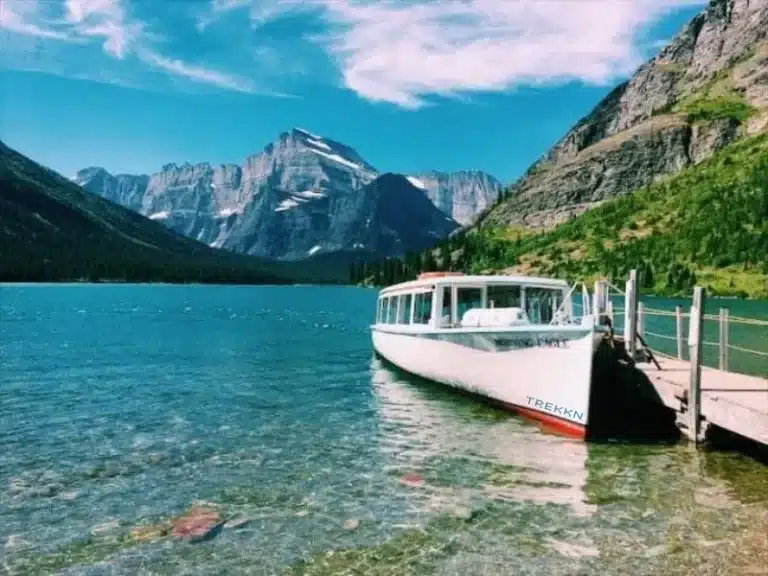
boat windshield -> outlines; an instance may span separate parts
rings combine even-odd
[[[528,287],[525,292],[526,298],[525,308],[529,319],[533,324],[549,324],[554,316],[555,312],[559,306],[561,291],[549,289]]]
[[[488,308],[504,308],[521,307],[521,287],[517,285],[489,285],[487,289],[488,291]]]

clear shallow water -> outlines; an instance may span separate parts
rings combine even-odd
[[[733,573],[758,561],[768,523],[768,468],[741,455],[696,452],[683,445],[588,445],[548,435],[522,420],[388,369],[372,358],[368,325],[375,308],[375,291],[337,287],[227,287],[114,285],[110,286],[0,286],[0,563],[9,574],[431,574],[596,574]],[[162,522],[188,509],[196,499],[217,504],[225,517],[248,517],[250,523],[238,530],[225,530],[209,543],[189,544],[166,538],[141,543],[129,535],[134,526]],[[416,488],[401,481],[408,472],[422,476],[425,485]],[[360,527],[345,531],[344,520],[360,519]]]

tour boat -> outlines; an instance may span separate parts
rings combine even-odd
[[[434,272],[421,274],[418,279],[390,286],[380,291],[375,324],[371,326],[374,351],[381,357],[403,371],[485,398],[546,425],[564,435],[583,439],[587,433],[594,357],[599,340],[608,328],[597,324],[589,313],[574,319],[569,283],[557,279],[504,275],[466,275],[459,273]]]

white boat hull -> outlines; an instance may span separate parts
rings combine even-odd
[[[380,356],[402,370],[486,398],[541,422],[563,434],[583,438],[587,431],[592,371],[596,334],[592,326],[571,326],[557,330],[536,328],[484,331],[456,329],[432,332],[398,331],[394,326],[376,325],[372,327],[373,347]]]

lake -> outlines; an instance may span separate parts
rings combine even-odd
[[[417,574],[736,574],[765,562],[764,535],[768,527],[768,467],[741,454],[696,451],[685,444],[582,443],[542,433],[534,424],[389,369],[373,359],[368,327],[375,310],[376,291],[349,287],[254,287],[93,285],[29,286],[0,285],[0,561],[8,574]],[[249,519],[240,529],[226,529],[208,542],[190,544],[168,537],[138,541],[130,532],[137,526],[160,523],[187,510],[196,500],[216,504],[224,516]],[[415,474],[424,482],[403,482]]]

